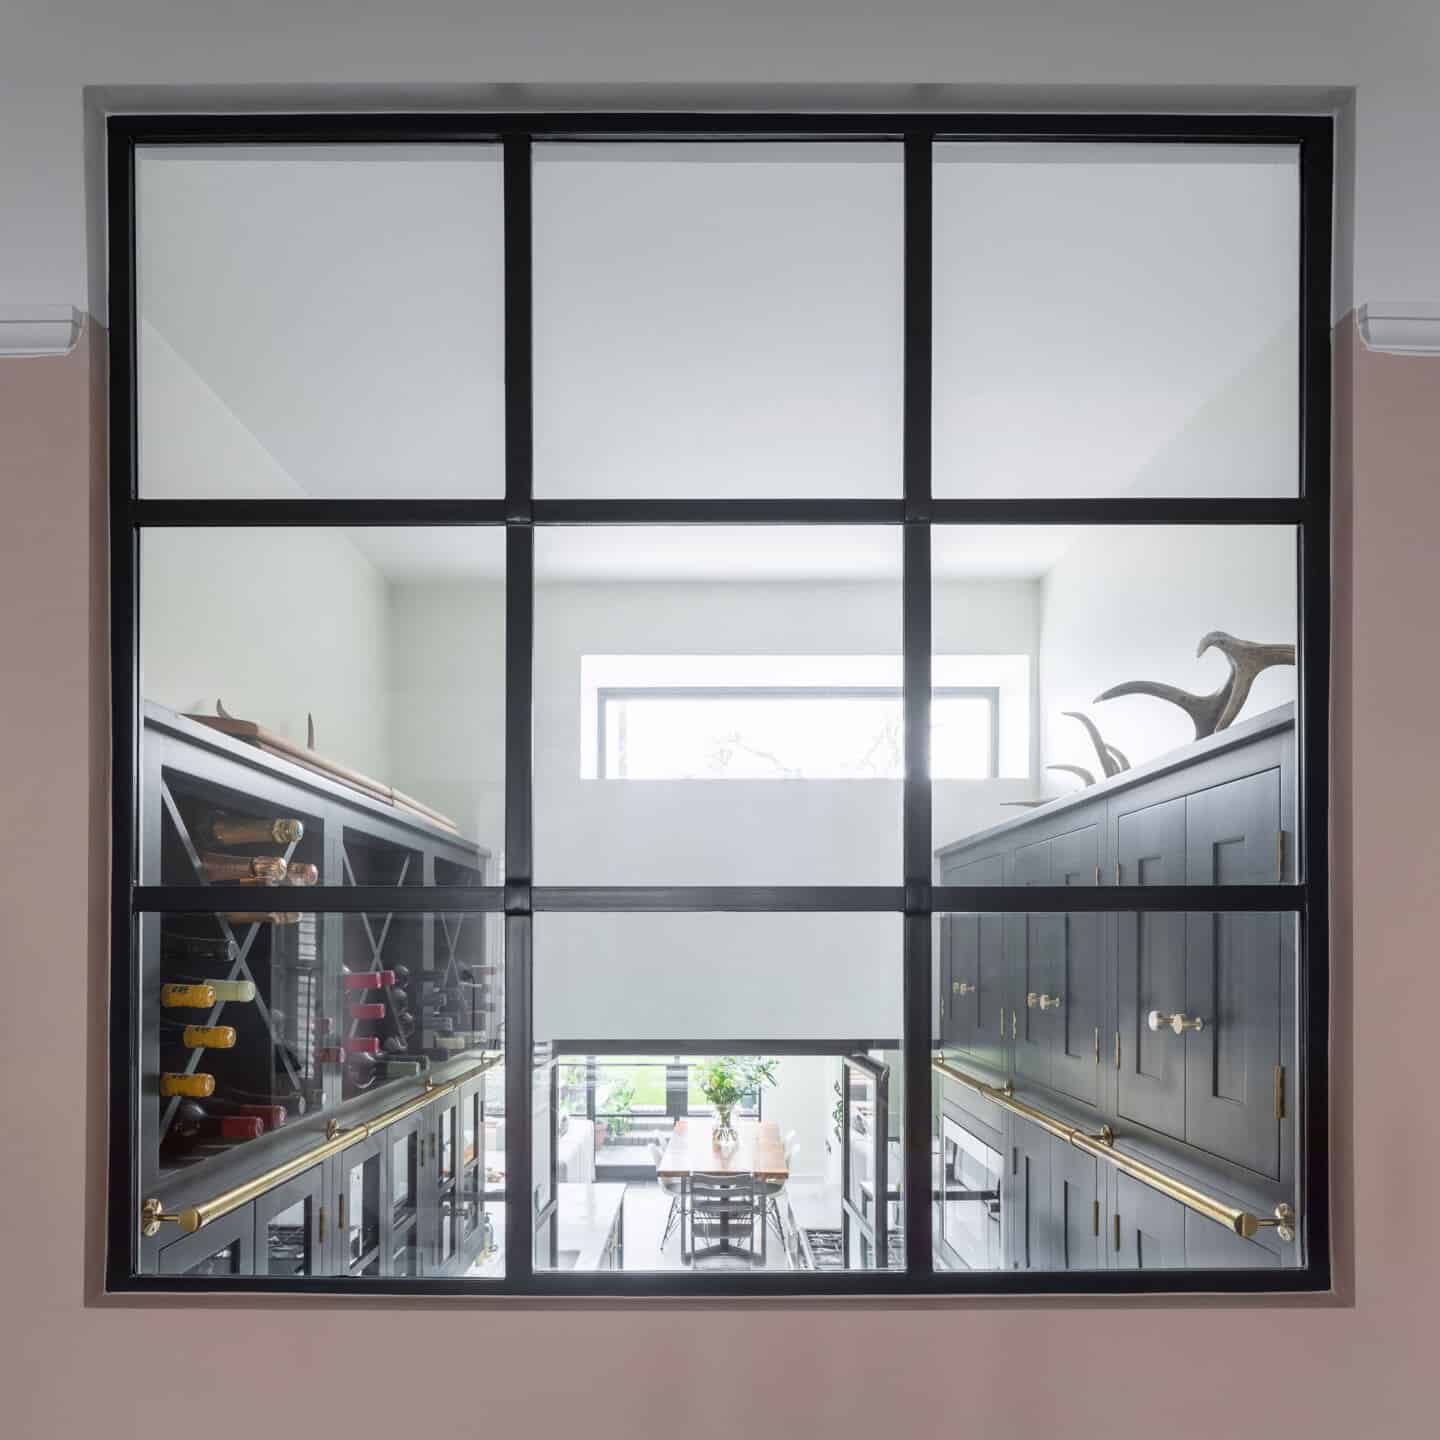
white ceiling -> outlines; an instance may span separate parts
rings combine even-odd
[[[659,147],[549,147],[535,168],[536,487],[540,495],[892,495],[898,493],[901,367],[900,166],[892,146]],[[500,173],[493,149],[468,147],[161,149],[143,153],[139,169],[140,313],[270,455],[298,493],[318,496],[499,495],[504,487]],[[1293,332],[1296,308],[1296,177],[1290,152],[989,145],[941,147],[935,182],[935,476],[938,495],[1166,493],[1164,476],[1145,466],[1275,338]],[[671,531],[660,544],[617,530],[543,536],[538,558],[558,577],[878,578],[896,573],[895,532]],[[937,575],[1040,575],[1065,547],[1065,532],[1029,528],[945,534],[934,556]],[[409,576],[500,574],[500,547],[465,532],[367,532],[357,538],[388,572]],[[176,473],[205,474],[208,456],[199,452]]]

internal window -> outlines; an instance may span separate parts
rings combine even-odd
[[[903,778],[903,700],[897,656],[585,656],[582,663],[582,777],[621,780],[897,780]],[[1017,772],[1028,744],[1028,656],[936,656],[931,709],[931,773],[938,780],[986,780]],[[1009,765],[1002,771],[1002,733]]]

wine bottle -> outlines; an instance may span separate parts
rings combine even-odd
[[[395,972],[388,970],[348,973],[342,975],[342,987],[347,990],[369,990],[388,986],[395,983]]]
[[[164,1008],[176,1008],[209,1009],[217,1003],[217,995],[213,985],[206,983],[187,983],[185,984],[166,984],[161,987],[159,994],[160,1005]]]
[[[165,1149],[185,1150],[203,1141],[214,1140],[235,1142],[257,1139],[266,1131],[264,1121],[258,1117],[234,1115],[212,1115],[196,1102],[187,1100],[177,1108],[166,1133],[164,1141]]]
[[[161,1028],[171,1030],[180,1029],[179,1043],[187,1048],[198,1049],[204,1048],[225,1049],[235,1048],[236,1032],[233,1027],[221,1025],[198,1025],[164,1021]]]
[[[160,1075],[159,1087],[161,1096],[166,1097],[178,1096],[196,1098],[207,1098],[213,1094],[215,1087],[215,1079],[213,1075],[200,1072],[188,1074],[172,1072],[167,1072]]]
[[[298,819],[282,818],[270,819],[248,818],[214,814],[199,828],[203,840],[225,846],[268,843],[287,844],[298,842],[304,836],[304,824]]]
[[[189,975],[177,977],[182,983],[162,987],[161,1004],[176,1005],[186,1002],[165,999],[165,990],[181,990],[208,989],[213,991],[213,1000],[209,1003],[222,1002],[250,1003],[255,1000],[257,992],[254,983],[248,980],[221,980]]]
[[[200,855],[202,873],[206,881],[213,883],[253,884],[274,885],[284,881],[287,874],[287,864],[281,857],[267,856],[236,856],[215,854],[207,852]]]
[[[236,1101],[228,1096],[212,1098],[209,1104],[210,1111],[240,1117],[252,1117],[261,1120],[267,1130],[276,1130],[286,1123],[288,1112],[284,1105],[243,1102]]]
[[[295,925],[301,920],[301,912],[262,912],[243,911],[239,912],[225,912],[224,918],[233,925],[265,924],[284,925]]]
[[[238,956],[238,947],[229,938],[197,937],[167,930],[162,933],[161,945],[162,959],[171,963],[208,968],[212,965],[222,965],[228,968]]]
[[[285,878],[285,883],[292,886],[314,886],[318,881],[318,867],[312,863],[291,861],[287,867]]]
[[[352,1003],[349,1008],[350,1015],[353,1020],[362,1021],[380,1020],[386,1017],[386,1005],[382,1003],[371,1003]]]

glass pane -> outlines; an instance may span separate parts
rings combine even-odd
[[[262,1242],[265,1248],[262,1274],[299,1276],[313,1273],[310,1243],[310,1202],[309,1198],[300,1200],[268,1219]]]
[[[554,1150],[536,1150],[536,1163],[554,1167],[532,1179],[537,1190],[553,1189],[557,1202],[553,1252],[537,1248],[537,1265],[570,1270],[829,1269],[903,1262],[900,1160],[904,1130],[899,1075],[901,918],[893,914],[542,913],[535,917],[536,1034],[555,1051],[559,1094]],[[848,1129],[842,1090],[846,1056],[854,1056],[871,1091],[862,1131]],[[872,1238],[877,1219],[889,1237],[881,1251]],[[707,1175],[743,1181],[706,1190]],[[675,1054],[676,1035],[694,1037],[684,1054]],[[715,1135],[727,1115],[736,1141]],[[846,1205],[845,1176],[860,1204]],[[573,1040],[583,1033],[602,1054]],[[863,1108],[856,1086],[851,1110]]]
[[[384,1227],[381,1209],[383,1155],[377,1152],[355,1159],[342,1156],[342,1235],[344,1273],[354,1276],[376,1276],[382,1272],[381,1238]]]
[[[241,1275],[241,1251],[238,1243],[233,1243],[188,1267],[184,1273],[191,1276],[210,1277]]]
[[[535,725],[536,874],[545,884],[894,884],[900,866],[900,535],[897,527],[616,527],[573,529],[546,527],[536,534]]]
[[[1117,860],[1124,883],[1267,883],[1295,878],[1295,760],[1297,537],[1293,527],[1132,526],[1128,527],[940,526],[932,532],[934,771],[933,808],[939,882],[947,884],[1051,883],[1039,858],[1011,873],[994,859],[1010,840],[1043,822],[1077,832],[1060,883],[1096,882],[1115,883]],[[1180,774],[1177,784],[1198,790],[1245,778],[1253,809],[1243,839],[1230,835],[1206,863],[1187,864],[1177,848],[1166,863],[1130,832],[1157,824],[1159,812],[1143,820],[1118,820],[1165,797],[1151,783],[1162,768]],[[990,768],[964,777],[952,746],[978,751],[984,737]],[[1122,824],[1121,853],[1102,855],[1095,847],[1106,824]],[[985,696],[957,712],[955,694]],[[1165,813],[1184,830],[1184,805]],[[1212,824],[1196,809],[1189,824]]]
[[[932,1139],[936,1264],[939,1269],[1084,1270],[1094,1269],[1287,1267],[1304,1263],[1298,1228],[1299,1115],[1305,1086],[1296,1041],[1298,929],[1294,915],[1273,913],[951,914],[937,917],[934,959],[935,1106]]]
[[[137,154],[138,379],[140,494],[148,498],[498,497],[503,494],[503,244],[499,147],[491,145],[284,146],[143,147]]]
[[[496,885],[503,828],[504,534],[499,528],[452,529],[184,529],[147,531],[142,538],[141,653],[144,698],[143,879],[154,884],[254,883],[259,889],[309,884]]]
[[[899,496],[901,483],[902,161],[896,144],[673,144],[537,146],[534,169],[535,477],[540,495],[654,497]]]
[[[464,1261],[461,1273],[481,1257],[489,1169],[503,1183],[504,1135],[488,1136],[480,1067],[495,1058],[503,1030],[502,916],[474,914],[464,917],[472,948],[463,964],[443,944],[445,916],[425,913],[368,916],[257,911],[139,917],[139,1128],[143,1194],[161,1195],[172,1212],[209,1199],[325,1143],[330,1126],[370,1130],[378,1168],[345,1177],[325,1204],[335,1228],[346,1232],[336,1253],[326,1244],[303,1273],[334,1274],[357,1225],[386,1236],[388,1265],[406,1245],[425,1245],[441,1209],[454,1226],[469,1205],[467,1239],[440,1243],[441,1261]],[[260,1273],[288,1273],[307,1262],[290,1206],[268,1222],[271,1257],[261,1234]],[[389,1119],[432,1089],[453,1083],[418,1114]],[[456,1198],[457,1126],[462,1126],[465,1169],[462,1201]],[[427,1167],[422,1138],[434,1135],[434,1156]],[[375,960],[369,933],[383,937],[383,955]],[[375,1257],[351,1256],[368,1274]],[[356,1144],[355,1165],[370,1165]],[[374,1209],[367,1219],[353,1201]]]
[[[1298,482],[1298,350],[1299,248],[1298,152],[1292,147],[1031,143],[937,144],[934,174],[934,493],[939,496],[1295,495]]]

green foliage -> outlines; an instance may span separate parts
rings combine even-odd
[[[727,1112],[752,1096],[757,1097],[761,1089],[776,1084],[775,1072],[778,1062],[772,1058],[738,1057],[726,1056],[712,1059],[698,1069],[699,1087],[707,1102],[719,1109]]]
[[[632,1112],[635,1093],[634,1081],[627,1077],[616,1081],[610,1086],[602,1109],[606,1112],[608,1134],[611,1139],[619,1140],[633,1128]]]

